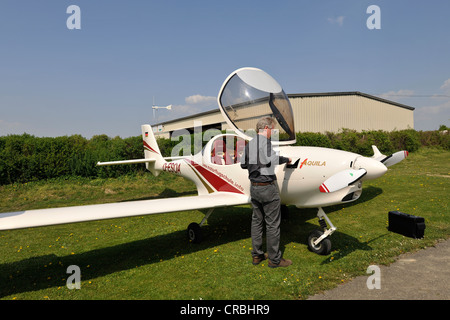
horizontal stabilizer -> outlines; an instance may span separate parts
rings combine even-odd
[[[335,174],[326,180],[319,188],[320,192],[327,193],[334,192],[342,189],[354,183],[358,180],[362,178],[368,172],[364,169],[355,170],[353,169],[349,169],[342,171]]]
[[[219,192],[211,194],[198,196],[156,199],[104,204],[69,207],[31,210],[5,213],[0,213],[0,230],[4,230],[43,226],[107,219],[146,215],[180,211],[195,210],[245,204],[249,203],[248,196],[224,192]]]
[[[134,159],[130,160],[115,161],[105,162],[99,162],[98,161],[97,166],[106,166],[113,165],[130,164],[147,163],[157,161],[154,159]]]

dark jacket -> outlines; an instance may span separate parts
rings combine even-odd
[[[271,182],[276,180],[275,170],[275,166],[281,164],[289,162],[289,158],[278,156],[276,152],[273,149],[271,140],[259,134],[247,144],[244,151],[244,155],[241,159],[241,168],[248,169],[250,182]]]

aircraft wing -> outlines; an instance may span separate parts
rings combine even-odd
[[[196,210],[246,204],[250,202],[248,196],[225,192],[218,192],[212,194],[196,196],[135,201],[115,203],[90,205],[69,207],[29,210],[16,212],[0,213],[0,230],[4,230],[43,226],[88,221],[155,214],[191,210]]]

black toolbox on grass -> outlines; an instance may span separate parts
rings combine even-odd
[[[388,215],[388,219],[389,223],[388,230],[397,233],[401,234],[408,237],[417,238],[424,238],[425,223],[424,218],[404,213],[397,211],[390,211]]]

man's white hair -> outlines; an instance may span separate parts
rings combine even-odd
[[[259,120],[258,121],[256,127],[256,131],[259,132],[259,131],[264,129],[267,126],[273,128],[275,125],[275,119],[269,116],[265,116],[267,117],[264,117]]]

